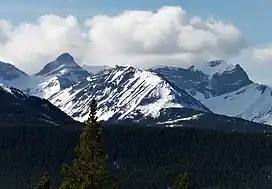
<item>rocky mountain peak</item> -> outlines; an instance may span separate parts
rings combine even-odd
[[[252,83],[249,78],[247,74],[239,64],[235,65],[227,63],[222,60],[214,60],[209,62],[201,64],[194,65],[187,69],[181,68],[171,68],[171,69],[167,67],[158,69],[153,69],[154,72],[159,73],[163,75],[170,81],[179,87],[188,91],[192,95],[196,98],[200,100],[227,93],[231,92],[243,87]]]
[[[58,57],[57,57],[56,61],[70,63],[71,62],[75,63],[73,56],[68,53],[63,53]]]
[[[64,77],[66,76],[78,78],[84,78],[90,75],[88,72],[81,67],[75,62],[73,57],[68,53],[64,53],[57,57],[57,59],[45,65],[43,69],[38,73],[35,75],[40,76],[60,76]]]

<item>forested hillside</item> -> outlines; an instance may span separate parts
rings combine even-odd
[[[271,177],[272,163],[272,138],[270,133],[237,133],[231,132],[227,133],[203,130],[198,130],[181,128],[168,128],[129,126],[107,126],[104,132],[104,136],[111,165],[110,169],[117,179],[118,188],[146,188],[165,189],[173,184],[177,175],[183,172],[188,172],[190,183],[195,189],[204,188],[219,188],[225,189],[246,188],[267,189],[272,187]],[[63,162],[70,162],[73,157],[73,150],[77,144],[80,131],[61,128],[31,127],[21,127],[17,127],[1,128],[0,135],[0,164],[1,168],[0,177],[0,181],[1,189],[8,189],[13,188],[28,189],[37,184],[42,174],[46,171],[49,173],[55,187],[60,183],[61,179],[60,169]]]

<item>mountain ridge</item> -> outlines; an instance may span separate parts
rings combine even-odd
[[[139,110],[144,116],[149,115],[156,116],[161,108],[168,105],[172,107],[178,106],[181,107],[190,107],[204,111],[209,111],[206,107],[192,97],[185,91],[180,89],[176,90],[169,83],[153,73],[146,71],[142,71],[131,66],[124,67],[120,66],[110,70],[102,72],[99,74],[89,78],[85,81],[71,87],[52,96],[49,100],[54,104],[59,107],[69,115],[73,117],[77,120],[84,121],[87,117],[87,105],[93,97],[97,98],[100,111],[99,113],[103,120],[107,120],[112,117],[117,116],[116,120],[131,116]],[[120,113],[120,112],[123,112],[118,117],[116,113]]]
[[[0,79],[4,74],[4,69],[9,68],[11,81],[5,79],[3,83],[19,89],[29,94],[50,100],[57,107],[64,108],[65,112],[73,117],[77,117],[84,112],[83,117],[87,115],[87,104],[82,105],[75,110],[67,110],[62,103],[65,99],[71,97],[71,103],[75,104],[75,101],[82,101],[88,97],[82,93],[90,93],[94,98],[97,94],[99,100],[102,96],[112,92],[116,95],[116,99],[108,98],[110,103],[102,108],[104,112],[102,118],[113,117],[118,120],[116,111],[121,104],[128,112],[125,116],[123,112],[118,116],[125,120],[127,116],[138,120],[143,119],[148,115],[157,115],[161,114],[160,108],[164,107],[162,99],[172,99],[172,105],[183,100],[178,96],[180,95],[185,99],[189,99],[200,107],[205,107],[204,109],[213,111],[214,113],[222,115],[239,117],[255,122],[272,124],[272,116],[269,115],[272,110],[272,99],[268,94],[271,88],[265,85],[265,93],[258,89],[264,86],[252,82],[243,68],[238,64],[235,65],[229,64],[223,60],[215,60],[186,68],[171,67],[167,66],[152,68],[146,71],[141,70],[131,66],[118,66],[111,68],[103,66],[97,69],[103,69],[96,74],[89,73],[77,64],[72,56],[67,53],[63,53],[54,60],[45,65],[42,70],[32,77],[10,64],[5,65],[0,63]],[[134,102],[138,105],[132,105],[129,100],[124,100],[131,94],[126,94],[127,96],[118,95],[117,91],[124,93],[124,89],[132,94],[135,99],[143,99],[147,103],[140,104],[141,100]],[[153,86],[150,90],[150,94],[143,94],[146,88],[142,88],[138,93],[133,94],[133,90],[137,91],[137,87],[133,85],[139,81],[143,82],[138,86],[141,87]],[[257,99],[248,103],[238,99],[242,98]],[[88,85],[92,83],[96,86],[100,86],[100,92]],[[75,97],[73,98],[69,94],[68,90],[75,90],[69,92],[74,93]],[[81,88],[85,90],[75,94],[74,92]],[[120,100],[128,104],[120,103],[118,104],[114,102]],[[241,111],[247,106],[250,108],[245,111]],[[152,83],[154,81],[158,83],[154,87]],[[163,96],[163,92],[168,91],[167,95]],[[127,69],[127,72],[122,71],[122,69]],[[91,94],[88,90],[94,90]],[[177,93],[171,93],[174,91],[180,91]],[[160,103],[155,101],[161,99]],[[147,82],[148,78],[153,78]],[[101,87],[105,83],[105,88]],[[108,77],[113,78],[110,81]],[[165,103],[170,101],[164,100]],[[229,106],[223,105],[228,103]],[[236,106],[235,110],[231,109]],[[146,104],[150,104],[149,108]],[[105,112],[109,112],[107,116]],[[231,95],[231,98],[226,97]],[[129,83],[130,80],[134,82]]]

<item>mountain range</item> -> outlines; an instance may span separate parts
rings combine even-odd
[[[270,129],[265,124],[272,124],[272,89],[267,86],[255,83],[249,79],[249,77],[240,65],[235,65],[229,64],[222,60],[216,60],[187,68],[167,67],[158,67],[147,70],[143,70],[130,66],[117,66],[112,68],[105,66],[79,66],[71,55],[67,53],[63,53],[54,60],[44,66],[42,70],[36,74],[30,76],[13,65],[12,64],[0,62],[0,83],[10,86],[25,95],[30,97],[35,96],[42,101],[42,97],[47,100],[77,121],[85,121],[88,116],[88,106],[92,98],[96,98],[99,108],[98,115],[99,119],[109,123],[122,123],[133,122],[159,126],[192,126],[196,127],[205,122],[205,126],[211,119],[218,125],[225,125],[227,122],[227,130],[239,130],[236,125],[239,121],[240,126],[248,130],[258,128],[262,130]]]

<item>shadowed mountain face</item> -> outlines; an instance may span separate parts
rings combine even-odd
[[[45,76],[43,77],[50,76],[57,76],[68,79],[74,82],[78,82],[84,79],[89,76],[90,76],[90,73],[85,70],[76,63],[71,55],[67,53],[63,53],[55,60],[47,64],[40,72],[35,75],[38,76]]]
[[[231,65],[221,60],[212,61],[199,66],[193,66],[187,69],[182,68],[170,67],[155,68],[150,70],[156,73],[163,75],[167,79],[175,84],[179,87],[188,91],[192,95],[199,99],[208,98],[224,94],[240,89],[240,88],[253,83],[249,78],[246,72],[242,69],[240,65]]]
[[[3,80],[11,81],[20,77],[24,77],[29,76],[26,73],[17,68],[13,65],[8,63],[5,63],[0,61],[0,81]]]
[[[77,127],[78,123],[77,123],[67,115],[49,102],[47,100],[27,95],[20,91],[14,88],[6,86],[1,84],[0,87],[0,102],[1,106],[0,115],[0,123],[1,127],[6,126],[22,125],[43,126],[66,127]]]
[[[234,65],[228,64],[221,60],[216,61],[212,61],[201,65],[193,66],[187,69],[182,68],[166,67],[150,69],[152,71],[159,74],[166,79],[173,83],[180,88],[185,90],[201,102],[212,111],[217,114],[238,117],[259,123],[272,124],[272,89],[267,86],[254,83],[250,80],[247,74],[240,65]]]

